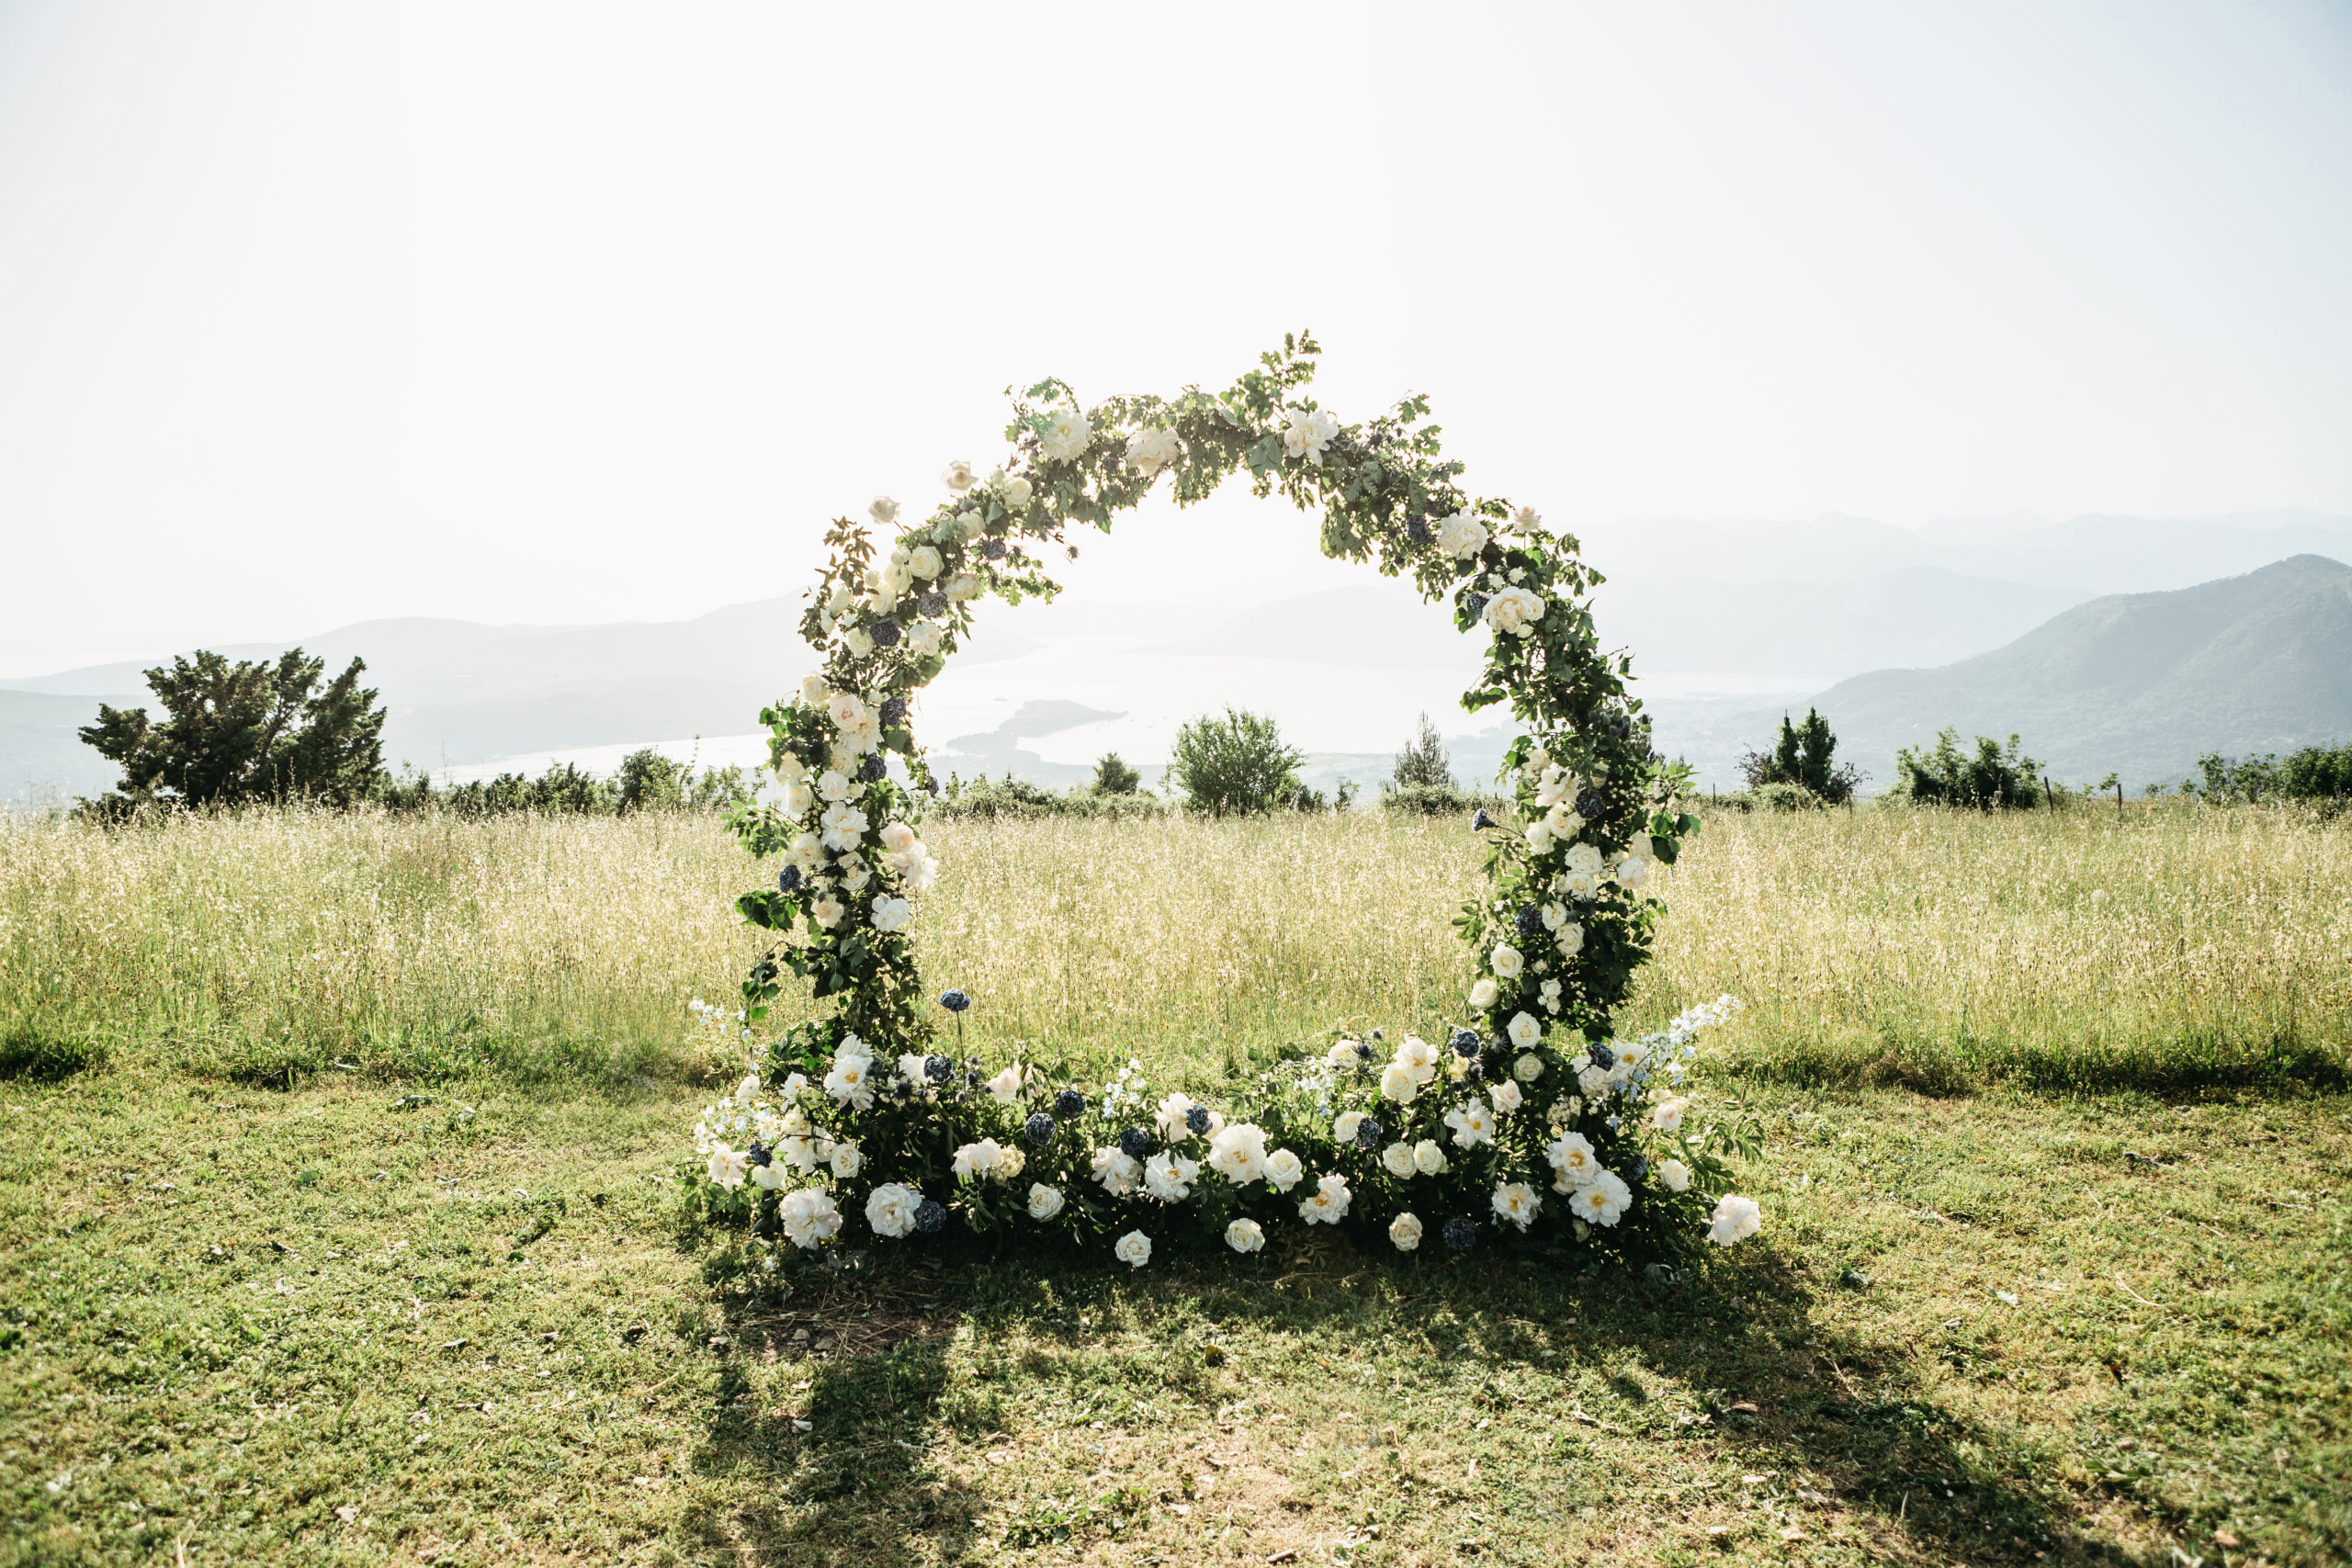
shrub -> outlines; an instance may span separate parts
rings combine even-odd
[[[1227,707],[1223,718],[1204,715],[1180,728],[1171,749],[1170,773],[1186,792],[1188,808],[1216,816],[1259,813],[1294,802],[1303,790],[1295,772],[1304,754],[1283,744],[1273,718]]]
[[[648,748],[628,755],[611,779],[600,779],[569,762],[551,764],[537,780],[511,772],[436,790],[426,774],[410,773],[379,791],[379,799],[387,808],[402,811],[441,810],[468,818],[530,812],[541,815],[615,816],[650,810],[721,812],[750,802],[755,792],[740,766],[707,770],[673,761]]]
[[[1471,814],[1482,808],[1499,818],[1509,803],[1498,796],[1461,790],[1451,785],[1425,785],[1385,790],[1380,800],[1384,810],[1395,815],[1435,817]]]
[[[1417,790],[1454,791],[1455,784],[1450,766],[1450,759],[1439,733],[1425,711],[1419,716],[1416,736],[1395,757],[1391,777],[1383,786],[1384,793],[1402,793]]]
[[[1785,713],[1773,752],[1750,751],[1742,758],[1740,765],[1749,792],[1759,792],[1770,785],[1794,787],[1828,805],[1849,804],[1864,773],[1852,764],[1835,765],[1833,760],[1837,740],[1826,721],[1811,707],[1804,726],[1793,726]],[[1797,808],[1775,802],[1769,809]]]
[[[1896,755],[1897,780],[1891,795],[1909,801],[1983,809],[2030,808],[2043,803],[2043,789],[2039,777],[2044,763],[2021,754],[2018,735],[2011,734],[2005,747],[1987,737],[1976,737],[1974,755],[1964,753],[1957,745],[1955,729],[1949,727],[1939,732],[1935,748],[1923,753],[1905,746]]]
[[[1098,760],[1091,792],[1098,795],[1125,795],[1142,794],[1141,776],[1137,770],[1128,764],[1115,752],[1110,752]]]
[[[1008,773],[995,781],[983,776],[968,784],[952,774],[947,788],[930,811],[950,819],[979,819],[1062,818],[1122,820],[1158,818],[1169,809],[1161,800],[1148,793],[1099,793],[1092,785],[1060,793]]]
[[[2210,800],[2255,802],[2266,798],[2304,800],[2340,800],[2352,796],[2352,741],[2333,746],[2314,745],[2297,750],[2282,761],[2274,753],[2235,761],[2210,752],[2199,759],[2204,794]]]
[[[1749,793],[1750,804],[1744,808],[1777,812],[1789,812],[1819,809],[1830,803],[1823,796],[1797,784],[1782,782],[1770,782],[1757,785]]]

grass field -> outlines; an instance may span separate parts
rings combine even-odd
[[[1763,1119],[1765,1237],[1673,1280],[1357,1258],[1338,1247],[1143,1274],[988,1261],[848,1269],[783,1292],[726,1273],[674,1229],[667,1175],[724,1045],[688,1029],[685,998],[722,997],[749,948],[725,905],[749,872],[710,823],[251,818],[111,838],[25,822],[0,828],[0,1008],[9,1066],[0,1150],[0,1562],[718,1562],[752,1563],[1693,1562],[2339,1562],[2352,1556],[2352,1100],[2342,1092],[2352,1000],[2352,833],[2262,812],[2143,812],[2000,820],[1882,813],[1713,820],[1664,890],[1675,908],[1638,1022],[1724,989],[1749,1001],[1702,1084]],[[933,834],[949,872],[923,917],[933,975],[975,991],[974,1045],[1139,1055],[1211,1083],[1227,1046],[1443,1017],[1461,974],[1446,922],[1476,868],[1466,832],[1367,821],[956,826]]]

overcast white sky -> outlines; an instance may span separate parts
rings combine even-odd
[[[883,490],[927,505],[944,459],[994,454],[1006,383],[1059,372],[1087,395],[1227,380],[1286,328],[1311,325],[1328,347],[1325,395],[1353,417],[1410,388],[1430,392],[1478,489],[1533,502],[1555,522],[1659,515],[2189,513],[2352,503],[2352,6],[2329,3],[1070,6],[147,5],[0,0],[0,673],[17,674],[411,613],[536,623],[684,615],[803,586],[823,520]],[[1244,604],[1333,581],[1306,525],[1234,499],[1200,514],[1145,516],[1080,564],[1091,594]]]

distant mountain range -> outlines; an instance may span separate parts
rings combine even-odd
[[[1603,641],[1631,649],[1663,744],[1726,783],[1740,752],[1762,743],[1783,708],[1818,703],[1878,785],[1891,778],[1893,750],[1949,723],[2024,739],[2066,775],[2177,779],[2201,750],[2262,749],[2352,734],[2340,700],[2346,646],[2331,628],[2326,573],[2352,556],[2352,519],[2307,512],[2182,520],[2098,517],[1967,521],[1916,529],[1836,516],[1790,523],[1632,522],[1583,529],[1582,554],[1610,579],[1594,599]],[[739,734],[812,660],[797,634],[798,601],[782,598],[728,607],[686,622],[540,627],[415,618],[364,622],[300,639],[336,670],[356,653],[389,707],[386,758],[432,768],[583,748]],[[1196,608],[1062,604],[989,615],[954,666],[958,672],[1058,646],[1081,649],[1096,692],[1081,703],[1050,673],[1018,688],[1012,702],[938,744],[943,765],[1067,783],[1087,771],[1073,761],[1046,761],[1021,743],[1145,707],[1161,713],[1215,705],[1184,683],[1248,663],[1247,702],[1278,709],[1303,666],[1354,666],[1430,708],[1443,729],[1465,721],[1443,707],[1474,669],[1483,637],[1463,637],[1402,583],[1374,577],[1360,584],[1204,618]],[[92,795],[114,784],[114,770],[74,737],[101,702],[145,706],[143,669],[161,658],[0,682],[0,802],[45,790]],[[1309,782],[1376,777],[1405,732],[1395,714],[1364,715],[1357,750],[1317,753]],[[1453,740],[1465,781],[1490,770],[1491,715]],[[1172,717],[1150,742],[1129,731],[1130,761],[1148,769]],[[1345,720],[1352,706],[1302,696],[1303,711]],[[272,658],[288,644],[221,646],[234,658]]]

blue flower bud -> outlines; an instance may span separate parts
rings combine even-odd
[[[934,1055],[925,1057],[924,1076],[932,1081],[944,1084],[954,1071],[954,1063],[947,1057]]]
[[[952,1013],[959,1014],[969,1008],[972,999],[961,989],[951,989],[940,995],[939,1005]]]
[[[1474,813],[1471,825],[1475,830],[1483,830],[1495,826],[1494,821],[1482,807]]]
[[[1594,1065],[1605,1072],[1615,1066],[1616,1055],[1607,1043],[1596,1041],[1589,1043],[1588,1052]]]
[[[1085,1097],[1079,1091],[1073,1089],[1064,1089],[1057,1098],[1054,1106],[1055,1114],[1065,1119],[1076,1118],[1085,1111],[1087,1104]]]
[[[1187,1111],[1185,1120],[1188,1129],[1196,1135],[1208,1134],[1212,1122],[1211,1113],[1205,1107],[1194,1105]]]
[[[882,620],[875,623],[868,630],[876,646],[879,648],[888,648],[896,645],[900,639],[901,631],[895,621]]]
[[[862,761],[856,776],[861,783],[877,783],[887,775],[887,763],[879,753],[870,753]]]
[[[913,1223],[917,1231],[925,1235],[936,1233],[944,1227],[947,1217],[947,1212],[944,1206],[935,1199],[925,1198],[916,1210]]]
[[[924,616],[938,617],[945,613],[948,602],[944,594],[936,590],[931,590],[920,595],[917,601],[917,608]]]
[[[1149,1134],[1140,1127],[1130,1127],[1122,1132],[1118,1140],[1119,1148],[1131,1158],[1141,1160],[1148,1157],[1152,1151],[1152,1139]]]
[[[754,1140],[745,1151],[745,1156],[748,1164],[758,1167],[765,1167],[772,1164],[772,1153],[767,1146]]]
[[[885,701],[880,707],[879,716],[881,722],[886,725],[895,725],[900,723],[907,716],[909,705],[903,696],[892,696]]]
[[[1036,1112],[1028,1117],[1024,1125],[1025,1134],[1031,1143],[1041,1147],[1050,1143],[1055,1134],[1057,1126],[1054,1117],[1043,1112]]]
[[[1514,919],[1515,929],[1521,937],[1533,938],[1544,930],[1543,913],[1539,907],[1532,905],[1521,908]]]
[[[1450,1043],[1457,1055],[1466,1058],[1476,1055],[1479,1045],[1479,1036],[1475,1031],[1465,1028],[1455,1031],[1451,1037]]]
[[[797,864],[786,864],[778,874],[778,892],[788,895],[797,890],[803,881],[802,869]]]
[[[1385,1133],[1382,1123],[1374,1118],[1367,1116],[1360,1119],[1355,1131],[1354,1141],[1359,1147],[1367,1150],[1378,1149]]]

